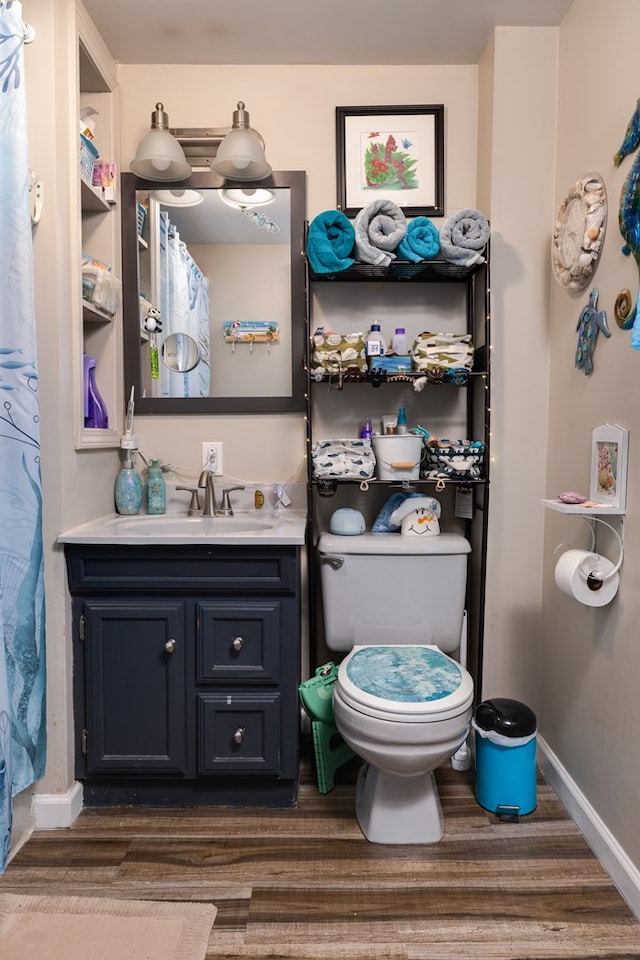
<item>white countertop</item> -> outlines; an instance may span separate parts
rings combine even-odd
[[[301,545],[305,543],[306,521],[306,512],[292,510],[288,508],[262,516],[258,511],[236,513],[234,517],[229,518],[221,517],[209,518],[170,513],[160,516],[150,516],[142,514],[135,516],[107,515],[86,522],[63,532],[57,538],[58,543],[73,544],[133,545],[137,546],[165,544],[198,544],[271,546],[276,545]]]

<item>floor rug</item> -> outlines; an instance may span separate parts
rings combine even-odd
[[[3,960],[204,960],[217,908],[211,904],[95,898],[91,897],[65,897],[0,894],[0,955]]]

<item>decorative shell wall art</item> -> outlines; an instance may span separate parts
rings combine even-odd
[[[587,286],[595,269],[604,244],[607,215],[607,199],[604,181],[598,173],[593,173],[582,176],[569,191],[560,205],[552,238],[552,267],[555,278],[560,285],[569,291],[580,292]]]

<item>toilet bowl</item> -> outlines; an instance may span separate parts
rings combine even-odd
[[[356,645],[340,664],[334,695],[335,723],[343,739],[367,763],[360,771],[356,791],[356,817],[363,833],[369,841],[386,844],[434,843],[442,838],[443,819],[433,771],[462,745],[468,735],[473,704],[473,680],[465,669],[433,645]]]
[[[463,631],[467,565],[471,546],[462,535],[443,531],[436,537],[415,537],[392,533],[369,533],[345,537],[323,532],[318,543],[322,587],[325,639],[329,649],[343,654],[333,695],[335,722],[342,739],[367,763],[358,778],[355,815],[366,838],[379,843],[432,843],[440,839],[444,828],[433,771],[460,748],[468,735],[473,702],[473,682],[469,673],[454,659],[460,648]]]

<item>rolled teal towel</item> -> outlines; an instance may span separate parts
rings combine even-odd
[[[307,239],[307,256],[312,269],[316,274],[331,273],[342,271],[351,266],[354,262],[350,255],[353,251],[355,240],[355,233],[353,225],[343,212],[338,210],[328,210],[315,217],[310,224]]]
[[[397,254],[401,259],[410,261],[414,263],[435,258],[440,250],[440,242],[438,229],[433,222],[426,217],[418,217],[408,221],[407,231],[397,248]]]

